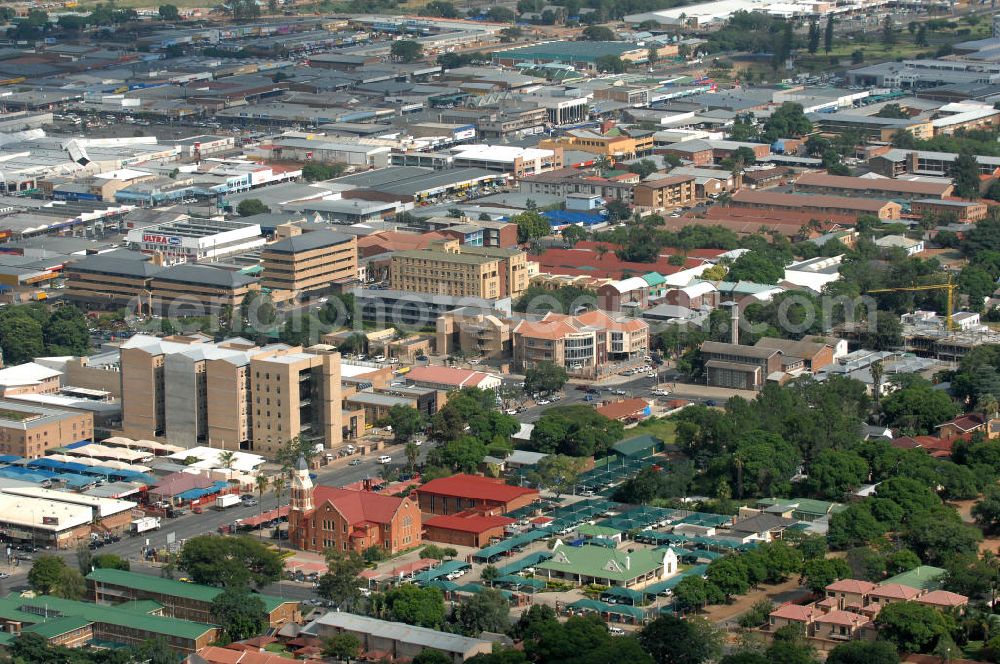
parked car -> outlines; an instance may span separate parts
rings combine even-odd
[[[386,455],[382,455],[377,460],[379,464],[386,465],[390,463],[391,463],[392,459],[391,457]]]
[[[361,461],[360,459],[354,459],[349,462],[349,466],[356,466],[360,465]]]

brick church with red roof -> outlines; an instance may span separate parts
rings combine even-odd
[[[361,553],[371,547],[380,547],[390,556],[421,544],[422,528],[420,509],[414,499],[388,496],[372,492],[325,486],[313,486],[307,466],[301,458],[292,479],[289,519],[289,537],[292,545],[301,549],[320,552],[331,549]]]

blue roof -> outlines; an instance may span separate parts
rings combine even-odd
[[[19,461],[24,458],[16,455],[0,455],[0,463],[11,463]]]
[[[65,448],[70,449],[75,449],[89,445],[93,442],[92,441],[86,440],[81,440],[83,441],[78,441],[64,446]]]
[[[606,222],[607,220],[602,214],[575,211],[559,210],[542,211],[542,215],[548,219],[551,225],[577,224],[592,225]]]
[[[225,489],[229,486],[227,482],[217,481],[210,486],[205,488],[196,488],[185,491],[177,495],[176,498],[183,501],[187,501],[196,500],[206,496],[214,494]]]

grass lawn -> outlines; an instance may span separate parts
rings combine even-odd
[[[662,439],[667,446],[675,445],[676,437],[676,423],[670,420],[663,418],[651,418],[642,422],[634,428],[626,432],[627,434],[644,435],[648,434]]]

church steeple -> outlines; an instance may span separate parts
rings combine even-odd
[[[300,455],[296,463],[292,478],[290,508],[293,511],[306,512],[313,510],[313,484],[309,472],[309,468],[303,456]]]

